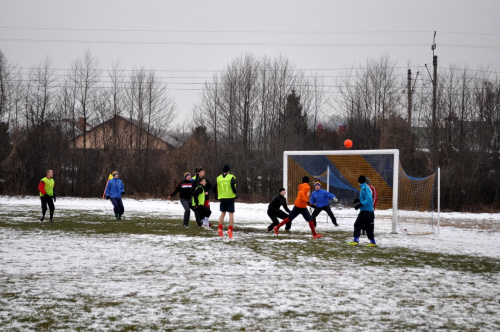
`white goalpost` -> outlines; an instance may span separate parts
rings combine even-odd
[[[356,181],[360,174],[371,178],[371,183],[377,190],[379,198],[376,210],[392,209],[392,233],[396,233],[400,230],[406,234],[432,234],[439,233],[439,172],[425,178],[414,178],[406,174],[400,164],[398,149],[385,149],[381,150],[344,150],[322,151],[284,151],[283,166],[283,185],[287,190],[287,196],[293,197],[304,175],[310,176],[311,181],[321,181],[326,189],[336,195],[345,205],[352,205],[352,200],[359,195],[359,187]],[[434,215],[435,211],[437,215],[437,223]]]

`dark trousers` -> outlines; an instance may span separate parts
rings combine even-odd
[[[325,211],[331,219],[333,224],[336,225],[337,223],[336,219],[329,205],[327,205],[323,207],[316,207],[313,212],[312,215],[315,227],[317,226],[316,217],[321,213],[319,212]]]
[[[356,220],[354,224],[354,236],[355,238],[360,236],[362,230],[366,231],[367,236],[370,240],[374,239],[374,222],[373,215],[374,217],[373,211],[360,211]]]
[[[267,228],[268,231],[274,230],[272,229],[279,224],[279,222],[278,218],[282,219],[282,220],[287,218],[288,214],[283,211],[279,209],[271,208],[270,207],[267,211],[268,216],[269,216],[272,221],[272,222]],[[290,224],[290,227],[288,222],[285,229],[289,229],[291,226]]]
[[[296,218],[298,215],[302,215],[304,219],[308,222],[313,220],[307,208],[299,208],[295,206],[294,206],[290,213],[288,217],[290,220],[286,225],[286,229],[290,229],[291,227],[292,220]]]
[[[191,202],[191,199],[180,198],[180,202],[184,209],[183,222],[184,225],[188,227],[190,215]]]
[[[202,224],[203,224],[201,220],[204,217],[201,217],[199,212],[198,208],[195,209],[192,205],[191,207],[192,211],[194,212],[195,218],[196,221],[198,226],[202,226]]]
[[[47,206],[50,212],[50,219],[52,219],[55,208],[52,196],[40,196],[42,212],[43,217],[45,217]]]
[[[200,220],[206,217],[207,218],[209,218],[212,212],[211,211],[209,207],[205,206],[199,206],[195,209],[194,210],[196,215],[197,212]]]
[[[124,207],[123,205],[122,198],[110,198],[111,203],[112,203],[114,208],[113,208],[115,215],[123,215],[124,211]]]

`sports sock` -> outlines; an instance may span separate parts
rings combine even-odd
[[[233,231],[233,226],[229,226],[228,229],[229,230]]]
[[[284,220],[277,225],[278,229],[282,226],[289,222],[290,220],[289,218],[285,218]]]
[[[218,229],[222,230],[223,229],[223,225],[221,224],[219,224],[218,227]]]
[[[309,225],[311,229],[313,237],[314,236],[318,235],[317,234],[315,230],[314,223],[314,222],[312,219],[310,222],[309,220]]]
[[[354,242],[360,243],[359,242],[359,237],[354,237]]]
[[[376,244],[375,239],[374,238],[370,240],[370,243],[375,244]]]

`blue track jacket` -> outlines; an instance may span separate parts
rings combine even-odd
[[[362,205],[362,207],[360,207],[360,211],[367,211],[372,212],[373,210],[373,201],[371,189],[369,187],[366,183],[364,183],[360,185],[360,194],[359,198],[360,202]]]
[[[109,196],[111,198],[120,198],[122,197],[122,193],[125,192],[123,182],[118,178],[114,178],[110,180],[109,181],[106,189],[105,196]]]
[[[334,199],[335,195],[323,189],[318,189],[320,190],[314,190],[311,195],[310,200],[311,205],[314,205],[320,208],[329,205],[330,201]]]

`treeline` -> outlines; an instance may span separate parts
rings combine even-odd
[[[11,64],[0,51],[0,143],[0,158],[2,169],[0,188],[2,194],[35,194],[37,183],[49,166],[55,170],[59,195],[84,196],[100,196],[110,170],[119,169],[128,193],[139,196],[166,197],[186,170],[193,171],[196,166],[205,166],[209,178],[214,181],[224,163],[229,163],[238,179],[239,197],[247,201],[267,201],[282,184],[283,150],[341,150],[343,140],[350,137],[355,143],[354,149],[400,148],[402,166],[409,175],[419,177],[430,175],[439,165],[442,174],[441,191],[443,208],[452,210],[491,211],[500,209],[500,86],[498,73],[490,70],[474,70],[467,68],[439,68],[437,77],[435,107],[433,108],[433,83],[424,73],[412,77],[387,56],[368,60],[363,64],[334,73],[334,83],[315,73],[309,73],[299,69],[284,56],[258,58],[248,53],[235,59],[207,81],[194,106],[189,123],[182,127],[172,128],[171,124],[177,114],[175,104],[156,71],[142,68],[127,70],[117,63],[107,70],[100,69],[98,59],[88,51],[63,74],[52,70],[49,58],[27,72]],[[146,136],[150,134],[168,141],[175,137],[180,144],[167,150],[155,149],[143,140],[124,147],[121,136],[114,135],[105,140],[103,148],[85,146],[75,149],[75,139],[118,115],[142,127]]]

